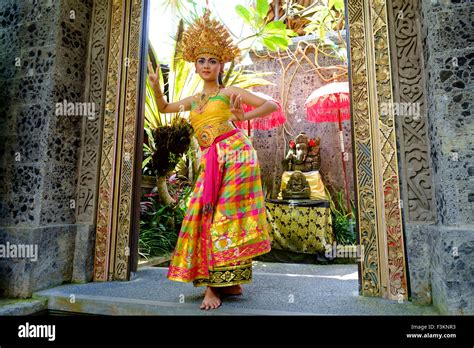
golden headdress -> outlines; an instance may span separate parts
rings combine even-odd
[[[209,10],[206,10],[205,14],[194,22],[183,34],[182,44],[183,58],[186,61],[191,62],[195,62],[200,55],[207,54],[214,56],[222,62],[226,63],[238,58],[240,55],[240,50],[233,42],[227,29],[215,19],[210,19],[210,14]]]

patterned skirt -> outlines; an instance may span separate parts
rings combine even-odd
[[[202,169],[194,187],[190,200],[180,231],[167,276],[170,280],[186,282],[193,282],[195,286],[227,286],[249,282],[252,277],[252,258],[270,252],[271,242],[265,208],[265,199],[261,182],[260,169],[256,152],[252,145],[250,139],[240,131],[220,141],[217,145],[218,155],[224,161],[222,185],[219,190],[217,204],[215,208],[208,237],[207,256],[201,252],[201,233],[202,211],[201,199],[203,192],[203,182],[206,165],[205,153],[208,149],[204,149],[200,164]]]

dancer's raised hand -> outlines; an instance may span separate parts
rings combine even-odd
[[[244,115],[245,113],[242,106],[242,100],[240,94],[236,96],[232,93],[230,100],[230,110],[233,115],[229,120],[232,121],[243,121],[245,120]]]
[[[159,77],[158,72],[154,70],[151,62],[149,60],[148,62],[148,68],[149,72],[148,75],[150,83],[153,89],[162,95],[163,94],[159,83]]]

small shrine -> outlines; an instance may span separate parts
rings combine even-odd
[[[331,245],[335,238],[333,233],[331,211],[329,201],[320,172],[321,159],[320,154],[320,138],[309,138],[306,132],[302,132],[289,142],[289,149],[282,162],[283,170],[280,191],[277,199],[266,199],[267,218],[271,227],[272,249],[308,254],[314,254],[320,257],[324,255],[327,245]]]

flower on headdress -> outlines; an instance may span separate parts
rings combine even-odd
[[[309,141],[308,145],[311,147],[315,146],[316,144],[315,140],[314,140],[312,137]]]
[[[290,140],[289,144],[290,148],[293,148],[291,149],[295,148],[295,144],[296,145],[294,141],[292,140]]]

